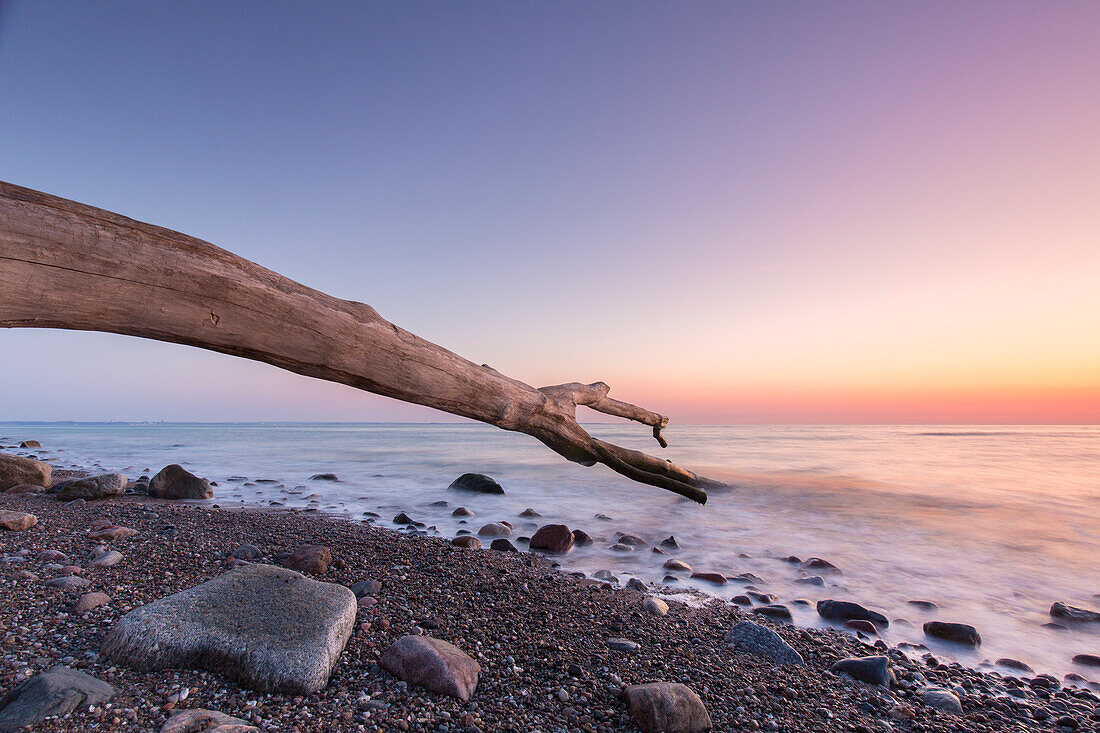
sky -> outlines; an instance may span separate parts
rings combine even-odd
[[[533,385],[606,380],[614,396],[692,423],[1100,423],[1100,4],[1089,2],[588,3],[0,2],[0,178],[198,236],[322,291],[371,304],[389,321]],[[0,420],[447,421],[451,416],[198,349],[107,334],[0,329]]]

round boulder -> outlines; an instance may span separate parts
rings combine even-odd
[[[529,544],[531,550],[541,550],[552,553],[566,553],[574,546],[574,537],[567,525],[557,524],[549,524],[539,528],[532,537]]]
[[[479,493],[503,495],[505,492],[502,486],[495,480],[487,475],[476,473],[465,473],[457,478],[449,485],[449,489],[459,490]]]

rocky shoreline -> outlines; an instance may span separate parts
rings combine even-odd
[[[110,695],[96,687],[59,717],[36,723],[34,730],[204,730],[220,723],[223,730],[318,731],[346,730],[491,731],[753,730],[776,731],[1100,731],[1097,692],[1043,675],[1006,675],[944,664],[918,648],[898,649],[834,629],[799,629],[784,623],[780,614],[633,583],[627,587],[555,571],[553,555],[458,546],[445,539],[406,534],[316,513],[274,510],[234,510],[115,492],[116,480],[98,481],[108,499],[73,495],[95,487],[70,487],[63,499],[33,491],[0,494],[0,511],[32,515],[0,531],[0,642],[0,731],[6,713],[40,687],[78,684],[48,673],[61,667],[110,685]],[[182,656],[167,670],[115,652],[105,641],[136,618],[134,611],[197,587],[214,588],[202,602],[214,611],[176,644],[202,636],[204,625],[226,624],[245,636],[264,626],[253,618],[283,620],[299,606],[306,611],[290,620],[304,630],[302,648],[315,653],[332,639],[309,634],[347,622],[347,643],[337,650],[319,690],[257,692],[247,653],[230,664]],[[202,584],[267,567],[258,573],[305,590],[267,589],[255,611],[233,615],[241,593]],[[170,629],[186,619],[196,600],[150,622]],[[875,620],[855,609],[835,605],[823,611],[854,624]],[[331,613],[308,613],[317,601],[293,601],[312,588],[334,605]],[[547,529],[537,544],[551,550],[569,542],[568,530]],[[154,493],[169,497],[179,482],[166,479]],[[127,636],[127,643],[137,646],[155,625]],[[78,477],[57,472],[46,484]],[[155,658],[169,643],[149,644]]]

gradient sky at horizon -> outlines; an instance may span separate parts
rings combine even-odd
[[[605,380],[616,397],[670,414],[675,422],[1100,423],[1100,4],[1083,2],[559,3],[0,2],[0,178],[196,235],[328,293],[369,303],[392,322],[530,384]],[[0,329],[0,420],[447,420],[451,417],[223,355],[107,334]]]

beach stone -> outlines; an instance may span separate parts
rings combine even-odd
[[[493,537],[506,537],[511,535],[511,529],[502,523],[498,522],[494,522],[482,526],[478,531],[478,535]]]
[[[529,546],[533,550],[543,550],[548,552],[561,554],[570,551],[574,544],[573,534],[567,526],[562,524],[548,524],[539,528],[531,538]]]
[[[396,524],[409,525],[414,523],[414,520],[410,517],[404,512],[397,514],[392,521]]]
[[[331,550],[324,546],[304,546],[295,549],[284,562],[285,567],[293,570],[315,574],[325,574],[332,562]]]
[[[131,528],[118,526],[108,526],[91,530],[88,534],[89,539],[95,541],[109,541],[113,540],[124,539],[138,534],[137,530]]]
[[[100,592],[89,592],[81,596],[72,606],[72,612],[78,614],[83,613],[108,604],[111,599],[107,594]]]
[[[630,545],[622,543],[617,543],[610,546],[610,550],[617,552],[634,552],[634,547]]]
[[[738,622],[725,636],[725,642],[736,651],[743,652],[767,659],[782,665],[800,666],[804,664],[802,656],[775,632],[763,626],[746,620]]]
[[[929,636],[972,646],[981,646],[981,638],[975,627],[966,624],[935,621],[930,621],[923,625],[924,633]]]
[[[465,507],[459,506],[452,512],[452,516],[476,516],[473,511]]]
[[[795,583],[819,586],[822,587],[826,584],[824,580],[821,576],[813,576],[807,577],[798,578],[794,580]]]
[[[779,604],[771,604],[752,609],[752,613],[769,617],[785,621],[792,621],[793,617],[790,611],[786,606]]]
[[[476,537],[472,535],[462,535],[451,540],[451,544],[460,547],[468,549],[479,549],[482,545],[481,541]]]
[[[642,604],[642,608],[652,616],[661,617],[665,616],[669,610],[669,606],[664,600],[651,596],[643,599]]]
[[[878,629],[872,622],[864,619],[853,619],[844,622],[844,627],[848,629],[862,632],[873,635],[878,635]]]
[[[40,448],[42,447],[39,441],[35,440],[25,440],[27,441],[22,441],[19,445],[20,448]]]
[[[608,638],[607,643],[608,647],[614,650],[630,653],[640,650],[640,644],[631,640],[620,638]]]
[[[714,572],[692,572],[690,578],[701,580],[722,586],[728,582],[726,577],[720,573]]]
[[[645,583],[636,577],[632,577],[628,579],[626,586],[631,589],[645,593],[649,590]]]
[[[172,500],[189,499],[207,499],[212,498],[213,492],[209,482],[192,474],[178,464],[171,464],[160,471],[149,481],[149,497]]]
[[[51,716],[61,717],[69,714],[79,707],[97,706],[111,699],[116,692],[109,684],[83,672],[62,665],[58,665],[27,680],[16,686],[0,700],[0,731],[13,731],[36,725]]]
[[[57,497],[59,501],[71,501],[79,498],[90,499],[102,499],[123,494],[129,482],[125,475],[118,473],[111,473],[65,481],[57,486]]]
[[[950,691],[940,687],[932,687],[921,688],[918,694],[924,704],[939,711],[958,715],[962,715],[964,711],[958,697]]]
[[[90,585],[90,581],[82,577],[75,575],[67,575],[50,579],[41,582],[46,586],[67,589],[83,588]]]
[[[1070,621],[1085,623],[1096,623],[1100,622],[1100,612],[1090,610],[1069,605],[1063,602],[1055,602],[1050,609],[1050,616]]]
[[[340,480],[337,475],[330,473],[319,473],[311,476],[309,480],[316,481],[339,482]]]
[[[19,485],[28,484],[49,488],[52,475],[52,469],[47,463],[28,458],[0,453],[0,489],[5,490]]]
[[[36,559],[43,562],[58,562],[67,561],[68,557],[66,554],[54,549],[48,549],[40,552],[36,555]]]
[[[1086,654],[1077,654],[1072,659],[1073,662],[1085,666],[1100,667],[1100,655]]]
[[[190,589],[160,599],[125,614],[107,634],[102,651],[111,661],[145,672],[178,667],[203,669],[230,677],[252,690],[290,694],[313,694],[324,688],[332,669],[352,633],[357,609],[356,596],[344,586],[312,580],[294,571],[266,564],[246,564]]]
[[[160,728],[160,733],[259,733],[260,729],[249,724],[245,721],[216,711],[203,709],[191,709],[173,713],[166,723]]]
[[[21,531],[29,529],[37,524],[37,517],[33,514],[18,511],[8,510],[0,510],[0,529],[12,531]]]
[[[3,490],[6,494],[34,494],[43,493],[46,491],[46,487],[32,484],[18,484]]]
[[[888,657],[884,656],[870,656],[872,657],[849,658],[838,661],[830,667],[831,671],[838,673],[844,673],[857,680],[870,684],[882,686],[887,686],[895,680],[894,675],[891,669]]]
[[[692,568],[689,564],[681,560],[673,558],[671,558],[663,563],[663,568],[669,570],[691,572]]]
[[[489,548],[496,551],[509,552],[518,552],[518,548],[508,539],[502,537],[492,540]]]
[[[629,545],[636,547],[646,546],[648,543],[643,539],[633,535],[625,534],[621,534],[618,540],[619,543]]]
[[[669,537],[661,541],[659,545],[673,549],[679,549],[680,546],[674,536],[669,536]]]
[[[259,548],[251,544],[245,543],[236,548],[230,553],[230,557],[240,560],[253,561],[261,558],[263,554]]]
[[[421,635],[408,635],[399,639],[386,650],[380,661],[381,666],[388,672],[399,679],[424,688],[431,692],[448,695],[464,702],[469,701],[476,688],[480,671],[480,665],[459,648],[443,640]]]
[[[927,610],[934,610],[938,608],[937,604],[931,601],[923,600],[910,600],[906,602],[910,605]]]
[[[449,485],[448,489],[460,490],[478,493],[504,495],[505,491],[497,481],[486,475],[477,473],[465,473],[457,478]]]
[[[578,529],[573,529],[572,533],[575,545],[582,546],[591,544],[594,542],[594,538],[585,531]]]
[[[623,691],[628,710],[633,720],[644,733],[693,733],[711,730],[712,725],[708,712],[697,694],[682,683],[654,682],[643,684],[626,686]]]
[[[115,565],[123,560],[123,556],[120,552],[113,550],[109,550],[98,555],[90,562],[90,566],[95,567],[110,567]]]
[[[521,512],[520,512],[518,516],[526,518],[537,518],[543,516],[532,508],[527,508]]]
[[[357,582],[351,585],[350,589],[357,599],[367,596],[376,596],[382,589],[382,583],[374,579],[366,579]]]
[[[889,620],[880,613],[872,611],[856,603],[845,601],[826,599],[817,602],[816,609],[819,615],[828,620],[842,622],[853,620],[863,620],[870,621],[878,627],[884,628],[889,626]]]

